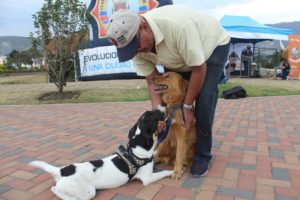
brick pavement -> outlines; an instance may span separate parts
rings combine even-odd
[[[145,199],[162,200],[172,199],[177,200],[193,199],[218,200],[228,199],[289,200],[300,199],[300,96],[287,96],[285,97],[264,97],[229,100],[220,99],[217,109],[214,130],[213,152],[214,160],[211,168],[206,177],[198,179],[190,178],[186,174],[179,180],[164,179],[145,187],[138,181],[134,181],[124,186],[114,189],[98,191],[96,199],[131,200]],[[40,170],[27,166],[28,162],[37,159],[41,159],[60,166],[75,162],[80,162],[109,155],[117,149],[118,145],[127,141],[127,132],[141,113],[150,106],[150,102],[132,102],[128,103],[67,104],[63,105],[46,105],[0,106],[0,200],[32,200],[57,199],[50,191],[53,181],[49,175]]]

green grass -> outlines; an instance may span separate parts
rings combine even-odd
[[[300,95],[300,88],[291,88],[287,87],[285,88],[281,86],[280,87],[276,85],[275,86],[269,85],[262,85],[260,86],[256,85],[252,85],[246,82],[244,83],[235,83],[219,84],[219,97],[222,97],[222,94],[224,90],[227,90],[236,86],[241,86],[246,90],[248,98],[249,97],[268,96],[277,96],[296,95]]]
[[[81,93],[78,99],[66,100],[60,100],[38,101],[39,97],[45,93],[57,91],[55,85],[51,83],[47,83],[47,77],[45,73],[35,73],[30,75],[24,75],[4,77],[0,77],[0,104],[4,105],[35,104],[69,103],[85,103],[108,102],[144,101],[149,99],[149,95],[147,90],[146,81],[142,79],[132,80],[109,80],[82,82],[78,82],[68,83],[64,90],[67,91],[77,91]],[[219,85],[219,97],[222,98],[222,92],[236,86],[241,86],[245,88],[249,97],[266,96],[275,96],[300,95],[300,80],[288,80],[288,81],[264,79],[253,79],[231,78],[228,83]]]
[[[106,88],[99,90],[85,90],[81,91],[81,95],[77,101],[82,103],[87,102],[109,102],[138,101],[144,101],[149,99],[149,97],[148,92],[146,87],[143,87],[139,89],[134,88],[124,89],[104,89]]]
[[[138,90],[136,89],[116,89],[112,91],[111,89],[107,89],[95,90],[92,89],[88,90],[79,90],[80,94],[79,98],[77,99],[63,100],[50,100],[41,102],[39,102],[44,104],[63,103],[86,103],[107,102],[119,102],[140,101],[144,101],[149,100],[149,96],[146,87],[144,87]],[[34,104],[38,103],[37,97],[36,99],[35,97],[35,102],[32,103]],[[1,100],[0,103],[1,105]]]
[[[47,73],[45,72],[38,72],[34,73],[24,74],[19,74],[3,75],[0,76],[0,85],[4,85],[21,84],[30,84],[47,83]]]

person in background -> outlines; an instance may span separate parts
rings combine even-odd
[[[234,71],[237,63],[238,58],[239,58],[237,53],[234,51],[232,51],[229,56],[229,67],[230,71]]]
[[[281,69],[281,73],[280,71],[277,75],[276,73],[276,78],[281,78],[283,80],[287,80],[287,78],[289,74],[290,70],[290,66],[288,62],[289,61],[287,61],[283,58],[282,57],[280,61],[279,68]]]
[[[224,74],[221,79],[220,83],[226,83],[230,77],[232,71],[233,72],[234,72],[237,62],[237,61],[239,57],[235,51],[233,51],[229,54],[228,59],[228,61],[226,65],[224,70]]]
[[[177,5],[168,5],[151,10],[141,15],[139,15],[128,10],[120,10],[114,13],[110,20],[107,30],[107,36],[109,41],[117,47],[119,61],[123,62],[133,58],[137,74],[146,77],[152,108],[154,108],[163,103],[160,94],[154,91],[156,86],[152,81],[152,77],[160,75],[156,67],[157,64],[164,66],[167,70],[181,73],[183,77],[189,80],[188,90],[182,105],[181,125],[184,126],[187,133],[196,123],[197,134],[196,151],[190,171],[190,176],[197,177],[205,176],[208,171],[209,165],[212,158],[211,147],[212,149],[212,129],[218,96],[218,84],[228,55],[230,38],[228,34],[220,24],[218,20],[213,17],[188,7]],[[166,126],[161,121],[159,127]]]
[[[252,59],[253,54],[251,49],[251,45],[247,45],[246,49],[243,49],[242,53],[241,54],[241,58],[244,68],[242,75],[248,77],[250,76],[251,65]]]

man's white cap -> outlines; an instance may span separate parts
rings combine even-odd
[[[129,10],[117,10],[112,16],[108,25],[107,31],[107,35],[108,39],[111,43],[117,47],[118,57],[120,62],[124,62],[133,58],[138,52],[139,45],[138,44],[137,38],[137,34],[140,25],[141,19],[139,15]]]

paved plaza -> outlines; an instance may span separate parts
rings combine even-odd
[[[258,97],[233,100],[219,99],[216,113],[213,137],[213,160],[212,165],[206,177],[197,179],[189,177],[186,172],[180,180],[173,180],[166,178],[144,187],[139,180],[134,181],[116,189],[98,190],[95,199],[132,200],[191,200],[244,200],[293,200],[300,199],[300,96],[285,96],[283,97]],[[0,200],[40,200],[57,199],[50,190],[54,182],[50,175],[40,170],[27,165],[30,161],[38,159],[43,160],[58,166],[102,158],[115,152],[119,145],[127,143],[127,135],[130,128],[144,111],[150,108],[150,102],[128,102],[124,103],[59,104],[41,105],[0,105]]]

